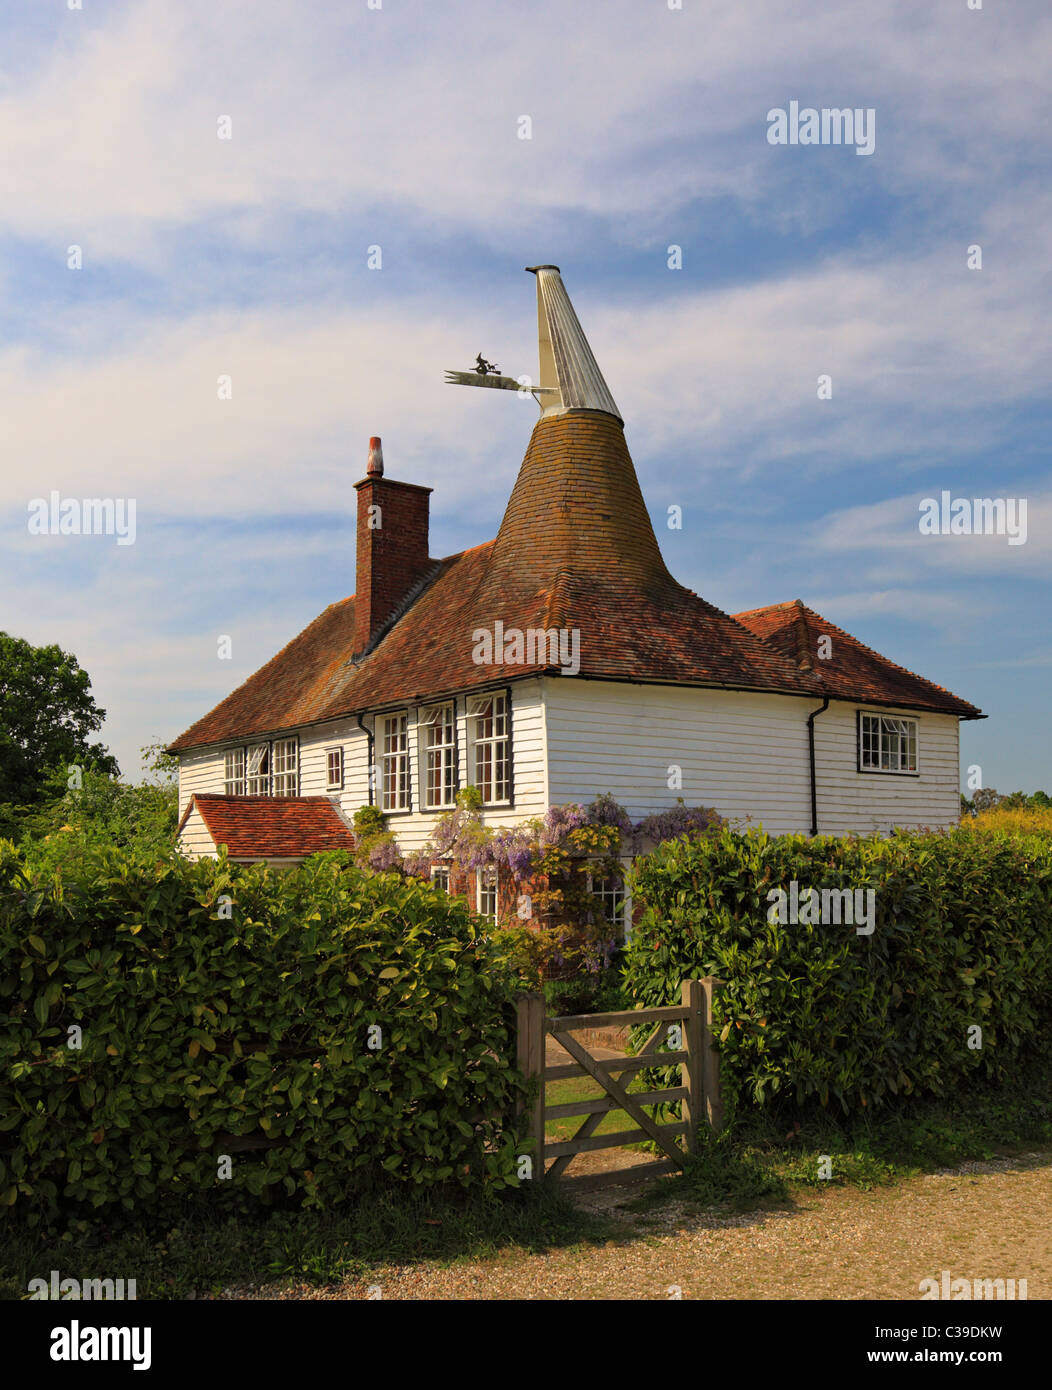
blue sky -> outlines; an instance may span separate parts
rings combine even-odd
[[[1052,790],[1052,742],[1046,728],[1052,657],[1049,431],[1049,132],[1052,14],[1043,0],[927,0],[702,3],[698,0],[583,0],[515,6],[411,0],[308,0],[239,4],[43,0],[5,10],[0,66],[0,345],[0,629],[75,652],[108,714],[104,734],[127,773],[137,773],[139,745],[179,734],[354,584],[354,484],[363,474],[369,435],[382,435],[387,475],[432,486],[432,553],[445,555],[494,535],[537,412],[531,401],[443,386],[443,368],[470,366],[478,350],[515,374],[537,372],[533,263],[557,263],[624,419],[630,448],[669,566],[679,580],[728,612],[798,597],[869,645],[982,707],[989,719],[962,726],[962,767],[981,765],[985,786]],[[26,504],[53,489],[65,496],[135,497],[137,540],[29,535]],[[768,144],[767,111],[793,102],[875,110],[876,150]],[[1026,497],[1029,537],[920,535],[918,502],[946,488],[956,497]],[[663,529],[669,504],[683,506],[683,531]],[[218,375],[233,377],[233,399],[217,401]],[[233,637],[233,660],[217,659],[218,635]],[[821,373],[832,376],[832,400],[816,398]],[[82,246],[83,269],[66,268],[71,244]],[[383,269],[366,268],[371,245],[382,246]],[[682,246],[683,269],[666,266],[671,244]],[[232,139],[217,139],[219,116],[231,117]],[[982,246],[982,270],[966,267],[973,244]]]

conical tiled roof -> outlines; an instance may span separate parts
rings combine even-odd
[[[612,588],[637,589],[657,596],[674,582],[665,567],[619,420],[608,413],[576,411],[553,416],[543,415],[535,427],[496,539],[487,590],[506,597],[547,583],[562,569],[592,575]]]

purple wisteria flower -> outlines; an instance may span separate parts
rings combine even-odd
[[[596,825],[616,827],[624,833],[629,834],[633,829],[632,821],[624,807],[608,792],[596,797],[587,807],[588,823]]]
[[[492,841],[492,845],[497,863],[503,863],[508,867],[515,878],[520,879],[527,877],[533,868],[535,852],[535,843],[529,831],[520,827],[502,827],[495,832]]]
[[[371,846],[368,852],[369,867],[378,872],[390,870],[402,865],[401,855],[396,842],[392,841],[381,841]]]
[[[583,805],[571,803],[567,805],[549,807],[543,819],[542,842],[545,846],[557,846],[563,843],[570,832],[588,823],[588,812]]]

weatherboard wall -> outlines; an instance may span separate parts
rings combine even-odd
[[[353,719],[297,730],[299,741],[299,795],[336,797],[349,820],[358,808],[369,803],[368,738]],[[484,823],[494,827],[515,825],[528,818],[542,814],[546,806],[544,709],[538,680],[512,685],[511,723],[514,802],[512,806],[487,808],[483,815]],[[387,823],[403,852],[419,851],[430,840],[441,811],[420,811],[423,774],[422,747],[417,726],[418,714],[426,705],[408,705],[408,738],[412,783],[412,810],[388,813]],[[223,793],[226,745],[180,756],[180,815],[194,793]],[[460,786],[471,782],[470,757],[465,696],[457,699],[457,736]],[[338,745],[344,749],[344,786],[341,791],[327,787],[327,751]],[[373,725],[372,716],[363,717],[367,728]],[[185,829],[181,842],[188,847]],[[211,853],[211,848],[191,852]],[[380,724],[377,718],[378,746]]]
[[[586,801],[599,792],[610,792],[635,819],[673,807],[680,796],[688,805],[710,806],[732,822],[762,824],[770,833],[808,832],[811,815],[807,716],[820,705],[814,698],[653,685],[631,685],[563,677],[544,681],[551,802]],[[857,771],[856,711],[864,706],[835,701],[815,722],[818,832],[833,834],[884,832],[896,824],[942,826],[955,823],[959,814],[958,721],[953,715],[910,714],[919,720],[918,777]]]

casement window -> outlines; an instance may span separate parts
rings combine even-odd
[[[341,790],[344,786],[344,751],[342,746],[326,749],[327,781],[327,790]]]
[[[269,742],[249,747],[247,751],[247,795],[271,795],[271,767],[270,756],[271,752]]]
[[[430,873],[431,883],[437,887],[448,893],[450,889],[450,871],[448,866],[432,866]]]
[[[468,705],[469,722],[471,726],[471,781],[479,789],[484,803],[490,804],[510,802],[511,796],[511,749],[508,695],[501,693],[472,698]]]
[[[497,912],[497,871],[495,866],[488,866],[476,870],[476,910],[479,915],[496,922]]]
[[[915,774],[917,770],[917,745],[918,723],[916,719],[859,712],[859,770],[875,772]]]
[[[293,738],[274,741],[272,753],[273,773],[273,793],[274,797],[296,796],[298,791],[298,755],[297,740]]]
[[[454,706],[450,703],[426,709],[420,716],[421,741],[423,746],[423,786],[424,806],[429,809],[451,807],[455,800],[455,735]]]
[[[407,730],[407,715],[403,713],[382,718],[381,724],[382,774],[382,810],[387,811],[410,810],[410,777]]]
[[[627,894],[623,873],[601,874],[588,872],[588,891],[599,899],[604,918],[614,930],[617,937],[621,937],[625,930],[626,920]]]
[[[224,782],[224,794],[241,796],[245,795],[245,748],[237,748],[226,752],[225,757]]]

